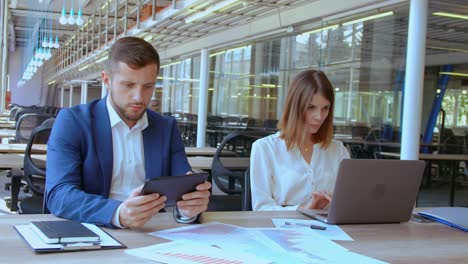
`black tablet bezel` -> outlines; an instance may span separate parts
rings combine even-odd
[[[182,199],[182,195],[192,192],[196,190],[196,186],[205,182],[208,180],[209,173],[204,172],[202,173],[197,173],[180,176],[165,176],[147,180],[141,191],[141,195],[145,195],[154,193],[158,193],[162,196],[167,196],[166,206],[175,206],[176,202]]]

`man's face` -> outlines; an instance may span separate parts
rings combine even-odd
[[[124,62],[119,62],[112,70],[111,74],[104,72],[102,74],[102,79],[108,88],[111,103],[121,118],[130,128],[133,127],[142,116],[151,100],[156,82],[158,72],[158,68],[156,64],[150,64],[138,69],[133,69],[129,67]]]

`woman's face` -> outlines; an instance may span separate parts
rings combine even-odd
[[[312,95],[312,97],[306,109],[305,116],[305,121],[306,133],[311,134],[315,134],[320,128],[323,123],[327,117],[329,113],[330,107],[330,102],[325,96],[318,94]]]

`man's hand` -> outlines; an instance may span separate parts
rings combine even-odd
[[[124,227],[134,228],[143,226],[147,222],[165,206],[166,196],[161,196],[157,193],[146,195],[140,195],[143,185],[133,190],[131,195],[123,202],[119,214],[119,218],[120,224]]]
[[[209,182],[205,182],[196,186],[196,191],[191,193],[187,193],[182,196],[182,200],[177,202],[177,206],[180,212],[183,216],[191,218],[196,216],[202,212],[206,211],[208,207],[209,198],[210,194],[209,189],[211,188],[211,184]]]
[[[306,202],[304,204],[300,205],[300,208],[307,209],[323,209],[331,202],[332,198],[332,194],[327,192],[313,192],[311,198]]]

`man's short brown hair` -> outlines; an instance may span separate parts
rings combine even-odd
[[[160,62],[159,55],[155,49],[151,44],[140,38],[134,37],[125,37],[117,40],[112,46],[109,53],[108,58],[109,56],[106,66],[106,71],[110,74],[120,62],[127,64],[127,66],[133,69],[139,69],[148,65],[152,64],[156,64],[159,72]]]

